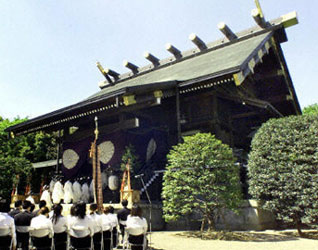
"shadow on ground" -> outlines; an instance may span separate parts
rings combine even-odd
[[[300,238],[297,233],[293,232],[281,232],[277,231],[272,233],[250,232],[227,232],[223,231],[213,232],[187,231],[189,232],[185,232],[174,234],[177,236],[191,238],[196,238],[206,240],[215,240],[234,241],[257,242],[273,242],[286,241],[299,240]],[[314,239],[318,239],[318,231],[309,231],[304,233],[303,238]]]

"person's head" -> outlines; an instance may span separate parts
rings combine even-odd
[[[10,203],[5,199],[1,197],[0,198],[0,212],[6,213],[9,212],[10,208]]]
[[[94,213],[97,212],[98,207],[96,203],[92,203],[91,205],[90,203],[90,209],[92,215]]]
[[[41,208],[46,206],[46,204],[47,204],[45,200],[40,200],[39,205],[40,210]]]
[[[32,203],[31,202],[30,208],[30,212],[33,212],[35,208],[35,205]]]
[[[125,199],[123,199],[121,203],[123,207],[127,207],[128,205],[128,201]]]
[[[142,210],[140,206],[136,204],[135,204],[132,206],[131,213],[130,212],[131,216],[135,216],[142,217]]]
[[[82,219],[84,219],[86,215],[86,203],[82,202],[81,202],[77,204],[76,209],[76,216]]]
[[[114,211],[114,207],[112,206],[107,207],[109,208],[109,213],[112,213],[113,215]]]
[[[136,216],[141,217],[142,215],[142,211],[141,207],[136,204],[134,204],[131,209],[130,214],[132,216]]]
[[[110,206],[108,206],[104,208],[104,214],[109,214],[110,212]]]
[[[48,216],[49,212],[49,209],[45,206],[46,207],[42,207],[39,212],[39,214],[43,215]]]
[[[55,225],[56,223],[57,222],[59,217],[61,216],[63,208],[61,204],[55,204],[53,207],[53,215],[52,220]]]
[[[22,208],[25,210],[29,210],[28,209],[30,210],[31,206],[31,202],[27,200],[24,200],[22,204]]]
[[[17,209],[21,209],[22,207],[22,200],[17,200],[16,202],[15,200],[14,207]]]
[[[77,204],[73,204],[70,209],[70,215],[72,216],[76,216],[76,214]]]
[[[53,207],[53,209],[54,215],[59,216],[62,214],[63,206],[60,204],[55,204]]]

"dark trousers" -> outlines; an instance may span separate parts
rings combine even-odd
[[[122,239],[124,239],[125,233],[125,229],[126,225],[119,224],[122,237]]]
[[[67,233],[65,232],[61,232],[63,233],[55,233],[54,236],[54,242],[55,250],[66,250],[67,248]]]
[[[47,236],[43,237],[34,237],[30,238],[32,239],[33,246],[37,249],[44,250],[51,250],[52,243],[52,239]]]
[[[82,238],[71,237],[73,236],[70,237],[71,246],[73,246],[73,249],[87,249],[87,250],[91,249],[91,237],[89,236]]]
[[[135,236],[133,235],[129,235],[129,236],[128,240],[130,244],[131,243],[141,245],[141,246],[131,246],[131,249],[134,250],[141,250],[143,249],[142,244],[143,244],[144,236],[145,235],[139,235]]]
[[[113,247],[116,247],[117,245],[117,228],[116,227],[112,229],[114,230],[112,231],[113,235]]]
[[[98,232],[100,233],[95,233],[93,237],[94,246],[94,250],[101,250],[101,245],[102,233]]]
[[[29,250],[29,233],[24,233],[16,232],[17,242],[17,246],[21,248],[23,249],[21,250]]]
[[[9,250],[11,245],[11,240],[12,240],[11,236],[1,236],[0,239],[0,250]]]
[[[104,250],[110,250],[111,248],[111,231],[103,231],[103,236]]]

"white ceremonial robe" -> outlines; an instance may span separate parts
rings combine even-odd
[[[50,194],[48,190],[44,190],[41,196],[40,200],[45,200],[46,202],[46,206],[49,208],[53,207],[52,206],[52,202]]]
[[[30,203],[35,204],[34,198],[30,195],[26,198],[26,200],[32,202]]]
[[[81,200],[86,203],[90,202],[89,201],[90,196],[89,192],[89,188],[87,183],[84,183],[82,186],[82,195]]]
[[[56,181],[55,180],[51,180],[49,186],[49,190],[52,195],[54,188]]]
[[[82,188],[79,182],[77,181],[76,180],[73,184],[73,197],[74,195],[73,203],[76,203],[81,200],[82,192]]]
[[[102,178],[101,177],[102,181],[102,189],[104,190],[108,185],[108,177],[106,172],[103,172],[101,176]]]
[[[67,181],[64,185],[64,203],[69,204],[74,200],[73,188],[73,184],[69,181]]]
[[[89,191],[90,199],[93,200],[94,200],[94,192],[93,179],[90,184]]]
[[[64,200],[64,189],[62,184],[59,181],[55,183],[54,188],[52,194],[52,199],[54,204],[58,204],[60,203],[63,198]]]

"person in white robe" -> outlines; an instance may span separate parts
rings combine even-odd
[[[85,182],[82,186],[82,195],[81,200],[86,203],[88,203],[90,198],[89,189],[87,182],[86,184]]]
[[[48,188],[45,187],[43,192],[42,193],[40,200],[42,200],[46,201],[46,206],[50,209],[52,207],[52,203],[51,196],[49,192]]]
[[[89,189],[90,200],[93,200],[94,202],[94,184],[93,179],[90,184]]]
[[[64,198],[64,190],[63,186],[60,181],[57,181],[54,186],[54,188],[52,194],[52,199],[54,204],[59,204]]]
[[[49,186],[49,190],[52,195],[54,188],[56,181],[52,179],[50,182]]]
[[[82,188],[79,182],[77,181],[76,180],[73,184],[73,194],[74,200],[73,198],[73,203],[76,203],[80,201],[81,200],[82,192]]]
[[[69,181],[67,181],[64,185],[64,203],[66,204],[70,204],[74,199],[73,188],[73,184]]]

